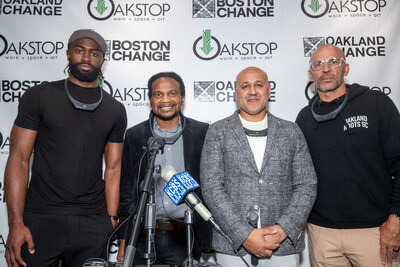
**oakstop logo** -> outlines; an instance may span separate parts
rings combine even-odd
[[[23,40],[19,39],[15,40],[11,40],[0,34],[0,57],[7,60],[26,60],[30,61],[35,60],[53,60],[57,59],[59,54],[64,50],[64,44],[62,41],[50,40]]]
[[[133,87],[129,86],[125,87],[125,86],[121,87],[121,86],[117,87],[117,86],[113,87],[108,81],[104,81],[103,89],[108,93],[115,99],[120,102],[126,107],[134,107],[149,106],[148,95],[148,87]]]
[[[164,21],[166,15],[171,9],[170,5],[167,1],[163,3],[159,1],[153,0],[152,2],[146,1],[140,2],[127,0],[123,1],[103,0],[88,0],[87,11],[88,13],[93,19],[101,21],[111,19],[115,21],[140,21],[144,22],[149,21]]]
[[[273,54],[278,48],[278,44],[273,41],[252,41],[246,40],[246,42],[241,42],[241,41],[229,43],[225,43],[221,41],[213,35],[211,29],[204,29],[201,36],[196,39],[193,44],[193,52],[195,56],[201,60],[209,61],[217,58],[218,60],[223,61],[240,60],[244,61],[265,60],[273,59]]]
[[[6,53],[8,45],[7,39],[2,35],[0,35],[0,57],[4,54]]]
[[[344,18],[365,17],[380,17],[382,10],[386,5],[386,0],[360,0],[356,1],[340,0],[302,0],[301,4],[301,8],[304,14],[311,18],[319,18],[323,17],[334,18],[339,18],[346,17]]]
[[[6,246],[6,237],[4,235],[0,234],[0,255],[4,255]]]
[[[4,136],[0,131],[0,156],[3,155],[8,155],[9,153],[9,136]]]
[[[309,101],[316,95],[318,91],[316,87],[314,82],[310,81],[306,84],[305,89],[305,96],[308,101]],[[389,96],[391,94],[392,90],[389,86],[385,85],[383,86],[379,85],[375,85],[370,87],[371,90],[379,91]]]
[[[0,202],[5,203],[4,190],[4,182],[2,183],[1,179],[0,182]],[[0,246],[1,244],[1,238],[0,240]]]

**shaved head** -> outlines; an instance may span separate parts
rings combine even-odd
[[[237,85],[239,80],[240,82],[241,77],[247,74],[247,73],[254,72],[258,72],[262,74],[267,82],[268,80],[268,74],[267,76],[266,72],[259,68],[251,66],[244,69],[240,72],[239,73],[236,77],[236,83]]]
[[[346,59],[344,53],[340,48],[334,45],[328,44],[324,44],[326,45],[319,46],[314,52],[310,58],[310,62],[318,59],[319,56],[324,53],[329,53],[336,56],[333,57],[341,58],[342,56],[345,61]]]

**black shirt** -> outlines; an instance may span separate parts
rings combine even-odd
[[[43,84],[28,89],[20,100],[18,115],[15,121],[16,126],[38,131],[34,147],[32,173],[26,200],[25,211],[37,212],[51,214],[96,214],[106,211],[104,188],[104,181],[102,177],[102,161],[106,142],[123,142],[123,136],[126,126],[126,113],[124,107],[103,90],[103,100],[94,112],[75,109],[68,99],[64,89],[64,80]],[[99,99],[99,88],[83,88],[69,82],[68,85],[71,95],[79,101],[91,103]]]

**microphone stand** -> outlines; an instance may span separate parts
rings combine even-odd
[[[125,255],[122,267],[131,267],[135,255],[140,234],[140,224],[141,224],[145,207],[149,193],[149,187],[152,180],[153,175],[156,156],[159,150],[162,150],[165,144],[165,140],[160,138],[154,139],[150,138],[149,142],[148,151],[149,151],[148,164],[145,175],[142,188],[136,216],[136,220],[133,227],[129,241],[125,251]]]
[[[145,260],[146,258],[146,267],[150,267],[155,255],[152,251],[155,241],[156,218],[156,213],[154,185],[153,186],[154,182],[152,179],[151,193],[149,196],[148,201],[146,205],[146,209],[145,222],[144,228],[146,232],[146,249],[144,255]]]
[[[187,258],[184,263],[184,266],[187,267],[192,267],[193,265],[192,250],[193,242],[192,244],[193,235],[191,227],[193,223],[193,212],[189,209],[185,211],[184,215],[184,219],[186,226],[186,238],[187,254]]]

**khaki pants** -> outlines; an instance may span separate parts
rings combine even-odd
[[[380,259],[380,232],[378,227],[370,228],[346,229],[337,229],[321,227],[310,223],[308,223],[309,246],[311,262],[313,267],[370,267],[389,266],[387,265],[382,265]],[[397,267],[399,263],[395,262],[392,262],[392,267]]]

